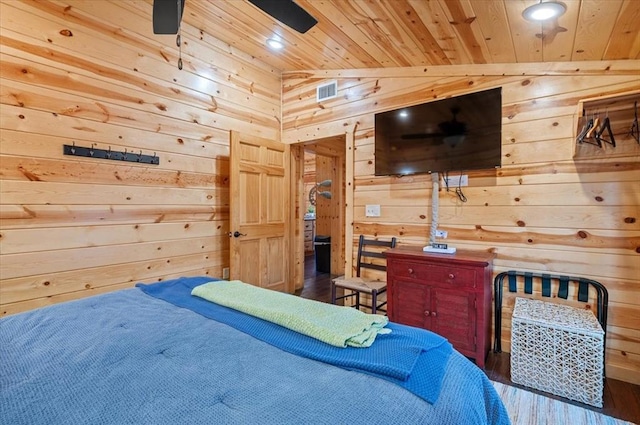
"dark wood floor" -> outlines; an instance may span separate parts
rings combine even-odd
[[[484,373],[492,380],[524,389],[539,394],[602,413],[620,419],[632,422],[640,425],[640,386],[613,379],[606,379],[603,398],[604,407],[600,409],[587,405],[579,403],[550,394],[541,392],[515,384],[510,381],[510,364],[509,353],[497,353],[489,352]],[[304,288],[297,293],[302,297],[330,303],[330,285],[331,275],[327,273],[316,272],[314,256],[308,256],[305,262],[305,281]]]

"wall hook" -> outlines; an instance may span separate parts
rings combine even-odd
[[[74,141],[71,145],[63,144],[63,154],[96,159],[104,159],[130,162],[134,162],[146,164],[159,165],[159,158],[155,152],[154,152],[153,156],[143,154],[142,150],[139,150],[139,154],[134,151],[128,151],[128,149],[124,149],[124,151],[112,151],[111,146],[106,149],[102,149],[96,148],[96,143],[92,143],[90,147],[76,146]]]

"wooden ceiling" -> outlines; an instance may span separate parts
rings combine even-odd
[[[558,19],[544,24],[527,22],[522,16],[522,10],[540,0],[295,0],[320,22],[305,34],[300,34],[272,18],[246,0],[186,0],[184,21],[224,42],[234,49],[250,54],[280,71],[478,64],[640,59],[640,0],[564,0],[568,11]],[[275,35],[281,37],[287,47],[275,53],[265,46],[265,41]]]

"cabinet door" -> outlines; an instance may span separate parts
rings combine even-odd
[[[392,321],[403,324],[423,328],[430,329],[431,323],[430,293],[431,289],[423,284],[402,280],[394,280],[392,284],[393,288],[390,292],[392,297],[389,312]]]
[[[475,352],[476,318],[476,312],[475,303],[476,295],[465,291],[434,288],[431,293],[432,299],[432,325],[431,330],[448,339],[454,346],[459,351],[463,352],[463,354],[470,355]]]

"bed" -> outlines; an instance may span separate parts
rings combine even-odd
[[[509,424],[505,408],[485,374],[467,359],[426,331],[390,323],[391,334],[380,334],[369,348],[337,348],[272,323],[190,295],[194,288],[211,281],[211,277],[188,277],[132,288],[47,307],[4,318],[0,321],[0,422],[10,424],[336,424],[346,423],[423,424]],[[415,356],[403,357],[406,350],[418,351]]]

